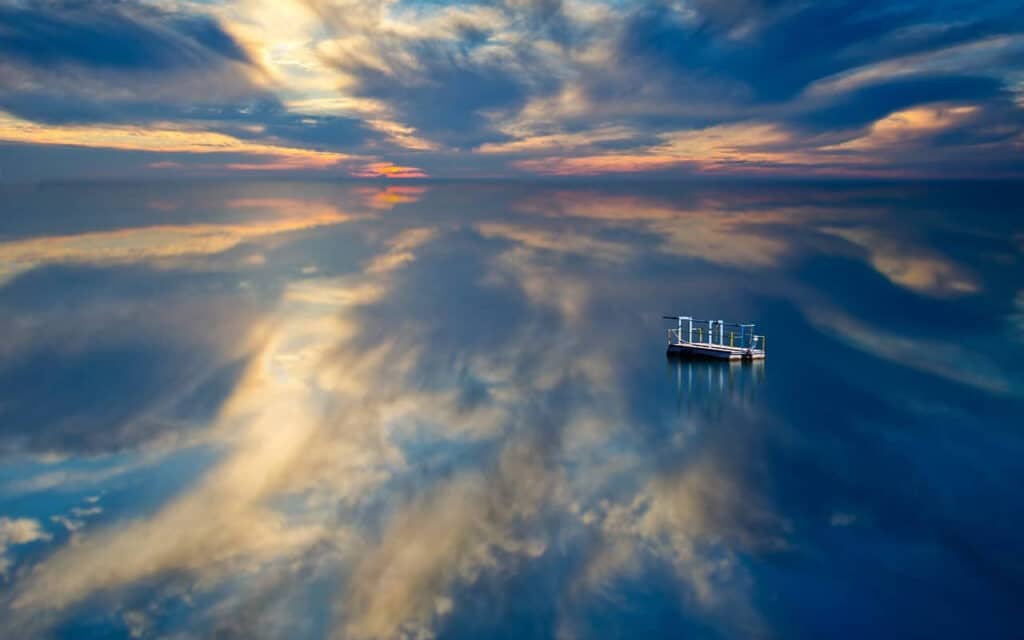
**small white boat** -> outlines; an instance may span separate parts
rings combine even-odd
[[[668,340],[667,355],[677,357],[704,358],[727,360],[759,360],[765,358],[765,336],[754,334],[754,324],[728,323],[722,320],[699,320],[686,316],[662,316],[665,319],[677,321],[677,327],[668,330]]]

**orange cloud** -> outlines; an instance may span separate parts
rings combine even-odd
[[[978,110],[975,106],[955,106],[934,105],[917,107],[895,112],[874,122],[866,135],[840,144],[823,148],[827,150],[851,150],[868,151],[901,146],[926,136],[937,133],[963,122]]]
[[[570,176],[581,176],[611,173],[633,173],[674,168],[684,164],[681,160],[668,156],[616,154],[603,155],[582,156],[570,157],[552,157],[515,161],[513,166],[529,172],[547,175]]]
[[[265,220],[259,219],[230,224],[161,225],[60,236],[46,236],[0,243],[0,284],[24,272],[44,264],[55,263],[96,263],[105,264],[161,260],[221,253],[241,244],[284,233],[350,221],[353,217],[328,205],[288,199],[244,199],[231,202],[228,206],[249,208],[264,207],[273,211],[275,217]]]
[[[636,131],[625,127],[614,126],[579,132],[521,136],[514,130],[505,131],[510,135],[515,136],[514,140],[498,143],[486,143],[479,147],[478,151],[482,153],[517,153],[572,149],[593,145],[597,143],[627,141],[637,135]]]
[[[512,164],[517,168],[536,173],[552,175],[595,175],[609,173],[632,173],[686,167],[709,172],[735,170],[737,166],[747,164],[752,170],[766,164],[783,166],[799,165],[804,166],[820,162],[823,158],[809,153],[785,149],[793,140],[791,135],[773,124],[747,123],[673,132],[663,135],[661,144],[625,153],[562,156],[520,160]]]
[[[121,125],[41,125],[0,112],[0,141],[29,144],[71,146],[149,152],[210,154],[231,153],[267,157],[268,163],[241,163],[234,165],[225,165],[225,168],[320,169],[333,167],[353,157],[346,154],[261,143],[242,140],[220,133],[184,128],[177,125],[157,123],[151,126]],[[170,168],[174,163],[159,162],[149,165],[154,168]]]
[[[426,188],[417,186],[388,186],[384,188],[377,188],[369,187],[356,190],[367,197],[367,204],[372,208],[382,210],[388,210],[399,204],[407,204],[415,202],[426,192]]]
[[[781,238],[763,233],[763,227],[768,225],[791,224],[798,218],[796,212],[781,208],[768,210],[734,211],[724,209],[710,201],[689,209],[656,199],[628,196],[613,196],[592,192],[564,191],[553,197],[537,198],[518,203],[517,208],[522,211],[552,217],[567,217],[585,219],[609,225],[647,229],[662,239],[662,251],[672,254],[695,257],[721,264],[742,267],[770,266],[776,264],[790,252],[790,246]]]
[[[821,231],[837,236],[862,248],[867,252],[867,261],[881,274],[893,283],[920,293],[937,297],[951,297],[976,293],[982,288],[975,276],[962,266],[940,254],[902,239],[893,234],[865,227],[823,227]]]
[[[428,177],[426,173],[416,167],[396,165],[390,162],[374,162],[364,166],[362,169],[352,172],[352,176],[367,178],[381,177],[401,179],[402,178],[423,178]]]
[[[486,238],[501,238],[529,248],[562,253],[574,253],[615,262],[623,261],[633,252],[627,244],[602,240],[578,233],[567,234],[557,231],[533,228],[509,224],[489,222],[476,225],[478,232]]]

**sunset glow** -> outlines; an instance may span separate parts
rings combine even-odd
[[[1024,94],[1016,61],[1024,50],[1024,32],[1010,2],[947,10],[914,1],[890,8],[886,3],[619,2],[421,2],[417,0],[241,0],[30,4],[0,1],[0,178],[20,178],[316,172],[339,177],[446,178],[739,175],[899,177],[1022,175]],[[41,160],[30,165],[14,161],[26,148]]]

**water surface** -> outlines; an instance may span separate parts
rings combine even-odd
[[[171,184],[75,184],[4,188],[0,196],[0,629],[2,637],[138,638],[1009,638],[1018,634],[1024,597],[1024,434],[1024,273],[1023,188],[1006,184],[796,184],[629,185],[200,182]],[[756,323],[767,336],[768,361],[754,366],[665,360],[665,312]]]

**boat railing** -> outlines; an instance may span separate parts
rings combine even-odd
[[[766,343],[766,336],[752,333],[754,325],[748,324],[731,323],[715,320],[706,321],[686,319],[687,323],[680,327],[669,329],[667,333],[669,344],[705,344],[728,347],[746,349],[757,352],[764,352]]]

